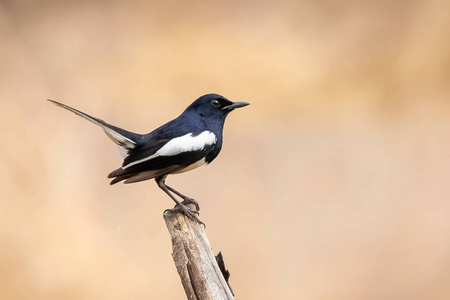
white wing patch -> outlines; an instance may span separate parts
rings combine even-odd
[[[213,132],[207,131],[203,131],[202,133],[194,137],[193,137],[191,132],[185,135],[171,140],[158,150],[157,152],[150,156],[133,162],[131,162],[127,165],[122,167],[122,170],[132,166],[152,159],[161,156],[174,156],[181,153],[202,150],[206,146],[212,145],[217,142],[217,138]]]

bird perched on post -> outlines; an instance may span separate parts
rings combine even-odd
[[[56,101],[47,99],[55,104],[76,114],[101,127],[110,139],[117,145],[124,160],[122,166],[109,174],[107,178],[114,178],[109,184],[114,184],[121,181],[125,183],[133,183],[151,179],[155,179],[158,186],[176,202],[175,208],[167,211],[180,211],[190,218],[204,224],[197,218],[199,207],[198,202],[165,184],[165,180],[168,175],[189,171],[213,161],[217,156],[222,148],[224,123],[228,114],[235,109],[249,105],[247,102],[233,102],[217,94],[207,94],[202,96],[189,105],[181,115],[147,134],[137,134],[109,124],[99,119]],[[192,210],[185,204],[194,204],[197,210]],[[175,195],[179,196],[183,201],[178,200]]]

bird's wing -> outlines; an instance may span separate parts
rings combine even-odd
[[[139,144],[142,138],[142,135],[130,132],[109,124],[100,119],[91,116],[78,110],[66,105],[56,101],[50,99],[46,99],[49,101],[62,108],[66,109],[87,120],[101,127],[106,134],[119,148],[120,153],[123,158],[128,157],[130,150],[136,148]]]
[[[161,169],[145,171],[138,173],[129,173],[117,176],[109,183],[112,185],[118,182],[125,180],[124,184],[125,183],[132,183],[146,180],[165,175],[169,173],[176,172],[176,170],[180,168],[180,166],[175,165],[169,166],[171,167]],[[120,169],[119,169],[115,171],[122,170]],[[107,176],[110,177],[115,177],[113,176]]]
[[[150,140],[146,141],[144,145],[136,151],[130,153],[130,156],[125,159],[122,168],[125,169],[163,157],[174,157],[180,154],[186,153],[201,152],[208,151],[216,145],[217,139],[216,135],[212,132],[206,130],[196,134],[192,133],[192,132],[168,139],[169,138],[159,138],[157,134]]]
[[[191,133],[170,139],[159,139],[157,135],[153,135],[153,139],[145,141],[141,147],[130,151],[130,155],[125,159],[122,167],[110,173],[107,177],[112,178],[117,177],[110,184],[127,179],[126,183],[135,182],[153,178],[181,171],[187,167],[202,161],[209,152],[213,150],[216,145],[217,138],[211,131],[204,131],[196,135]]]

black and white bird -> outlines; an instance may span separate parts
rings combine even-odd
[[[101,127],[110,139],[117,145],[124,160],[122,166],[109,174],[107,178],[114,178],[109,184],[113,184],[123,181],[127,183],[133,183],[151,179],[155,179],[158,186],[175,201],[176,205],[171,211],[180,211],[190,218],[202,223],[197,217],[199,208],[198,202],[165,184],[165,180],[168,175],[189,171],[213,161],[221,151],[223,139],[223,128],[225,120],[228,114],[235,109],[249,105],[247,102],[233,102],[217,94],[207,94],[199,98],[189,105],[181,115],[147,134],[137,134],[109,124],[99,119],[56,101],[47,99],[55,104],[76,114]],[[194,204],[197,211],[192,210],[185,204]],[[183,201],[178,200],[175,195],[179,196]]]

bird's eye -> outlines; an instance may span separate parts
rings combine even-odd
[[[217,100],[213,100],[212,102],[212,106],[216,108],[218,108],[220,106],[220,102]]]

